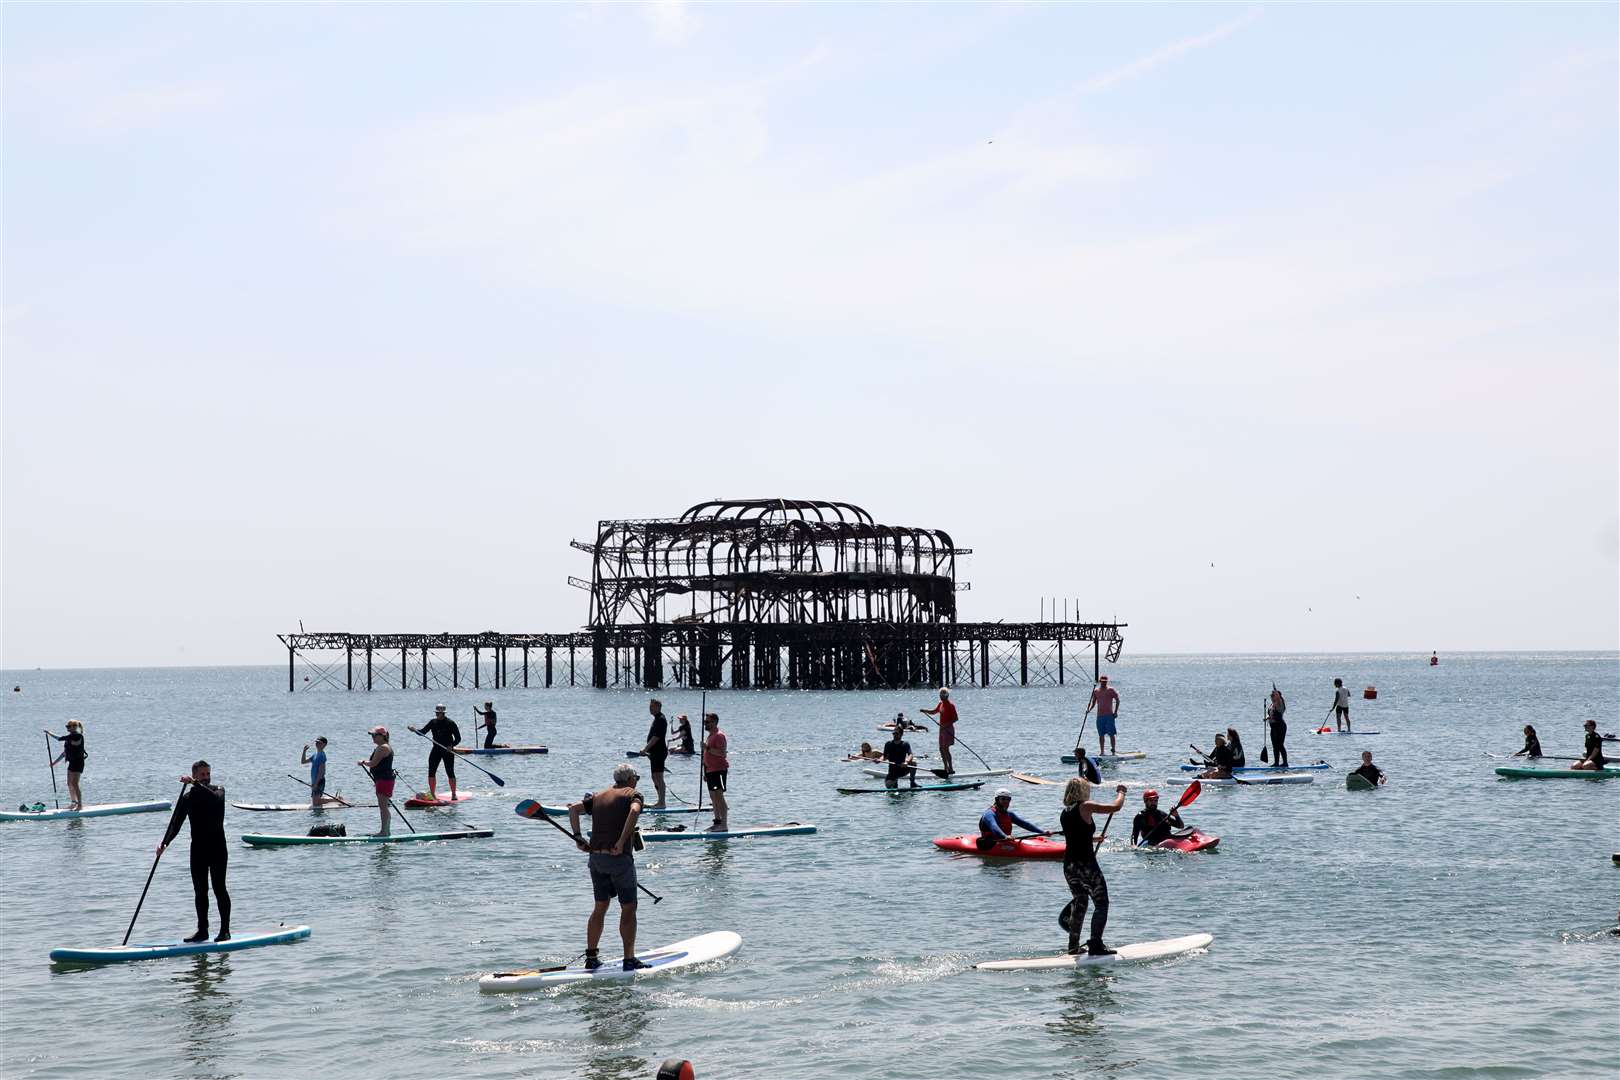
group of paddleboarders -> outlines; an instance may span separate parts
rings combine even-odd
[[[68,719],[65,726],[65,734],[57,735],[46,728],[43,733],[50,739],[55,739],[63,744],[61,754],[51,759],[51,765],[66,762],[66,778],[70,799],[70,810],[79,810],[83,809],[82,776],[88,754],[85,748],[84,726],[80,720]]]

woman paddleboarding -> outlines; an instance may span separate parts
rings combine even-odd
[[[1124,806],[1126,785],[1117,784],[1114,802],[1107,804],[1090,801],[1091,784],[1082,777],[1070,778],[1065,787],[1060,825],[1065,841],[1064,876],[1073,897],[1065,911],[1069,933],[1068,954],[1081,952],[1080,930],[1089,904],[1091,908],[1090,936],[1086,943],[1086,954],[1093,956],[1111,955],[1115,952],[1104,944],[1102,937],[1107,921],[1109,906],[1107,884],[1095,855],[1101,840],[1096,840],[1095,813],[1107,813],[1110,817]]]
[[[67,784],[70,797],[70,810],[79,810],[83,809],[82,775],[87,755],[85,744],[83,723],[76,719],[69,719],[66,723],[66,734],[58,736],[46,729],[44,734],[63,743],[62,753],[51,761],[54,782],[54,765],[65,761],[67,770]]]
[[[380,815],[380,831],[376,835],[385,837],[391,835],[390,801],[395,787],[394,752],[389,741],[389,732],[386,727],[379,725],[370,729],[369,734],[373,742],[374,748],[370,756],[357,762],[372,777]]]

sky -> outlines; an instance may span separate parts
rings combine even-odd
[[[0,331],[0,666],[279,663],[278,631],[570,631],[585,622],[589,557],[568,547],[608,517],[668,517],[709,498],[779,497],[857,502],[884,523],[945,529],[964,547],[962,620],[1036,619],[1047,596],[1087,619],[1127,621],[1126,650],[1141,653],[1620,648],[1620,62],[1616,5],[584,5],[7,5],[3,34],[3,322]]]

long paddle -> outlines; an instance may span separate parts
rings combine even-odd
[[[348,802],[338,795],[332,794],[323,794],[323,798],[329,798],[343,806],[349,808],[354,808],[354,804]],[[285,775],[313,791],[313,785],[292,774],[285,774]]]
[[[164,848],[161,844],[156,853],[147,879],[121,944],[126,947],[128,942],[161,858]],[[182,782],[180,794],[176,800],[169,824],[165,831],[165,836],[168,836],[168,828],[173,828],[177,823],[182,807],[182,802],[186,789],[186,782]]]
[[[516,804],[515,811],[519,816],[530,819],[542,819],[549,823],[571,841],[578,842],[575,836],[553,819],[551,815],[545,813],[539,801],[526,799]],[[660,902],[662,898],[643,885],[638,880],[636,884],[639,889],[653,899],[655,905]]]
[[[452,760],[458,758],[464,763],[485,774],[499,786],[504,788],[505,780],[469,759],[469,755],[457,755]],[[413,733],[428,740],[435,746],[448,753],[454,754],[453,749],[437,742],[430,735],[416,729]]]
[[[703,796],[705,788],[704,761],[706,750],[708,735],[706,731],[706,689],[702,695],[700,707],[700,716],[697,757],[699,762],[699,776],[697,810],[701,813],[703,806]]]
[[[53,798],[57,809],[60,809],[60,805],[56,780],[54,769],[55,760],[50,743],[50,735],[47,730],[46,735],[47,758],[51,773],[53,790]]]
[[[1176,814],[1181,809],[1191,804],[1201,794],[1201,783],[1195,779],[1185,790],[1175,806],[1169,813]],[[1146,834],[1137,846],[1144,847],[1148,846]]]
[[[1262,714],[1262,731],[1260,759],[1263,764],[1268,763],[1269,759],[1267,755],[1268,726],[1267,723],[1267,702],[1263,697]]]
[[[1076,744],[1077,753],[1083,741],[1085,728],[1095,701],[1095,692],[1099,684],[1094,681],[1093,686],[1093,696],[1089,700],[1083,715],[1082,723],[1078,732]]]
[[[390,806],[394,811],[407,826],[412,833],[416,832],[412,824],[400,808],[394,801],[391,796],[387,796],[386,799]],[[376,781],[371,769],[362,763],[358,764],[372,780],[374,785]],[[379,797],[383,797],[380,792],[378,792]]]

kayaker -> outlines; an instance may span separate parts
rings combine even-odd
[[[451,800],[455,801],[458,796],[455,768],[455,755],[451,749],[460,742],[459,728],[446,714],[446,705],[436,705],[433,718],[421,728],[407,726],[410,732],[427,735],[433,741],[428,760],[428,783],[430,800],[437,801],[436,787],[438,766],[443,763],[450,787]]]
[[[1283,767],[1288,766],[1288,757],[1285,745],[1287,726],[1284,717],[1286,706],[1281,694],[1274,688],[1267,703],[1266,712],[1267,725],[1271,740],[1273,764]]]
[[[676,744],[675,752],[685,755],[692,755],[694,751],[694,737],[687,714],[679,714],[677,718],[675,738]]]
[[[1154,846],[1172,837],[1172,826],[1182,830],[1188,828],[1175,808],[1167,814],[1158,808],[1159,793],[1150,789],[1143,794],[1144,809],[1133,817],[1131,845]]]
[[[1060,815],[1060,827],[1065,840],[1064,876],[1071,892],[1068,953],[1080,953],[1080,928],[1085,919],[1088,903],[1091,908],[1090,936],[1086,944],[1088,955],[1107,955],[1115,953],[1102,942],[1102,934],[1107,922],[1109,902],[1106,882],[1096,858],[1094,813],[1113,814],[1124,806],[1125,784],[1116,784],[1116,796],[1111,804],[1090,802],[1091,784],[1078,776],[1067,781],[1063,797],[1064,809]]]
[[[726,755],[727,739],[719,727],[718,714],[708,712],[703,719],[704,737],[702,764],[705,785],[710,794],[716,816],[709,831],[725,831],[727,824],[728,805],[725,794],[729,769],[729,761]]]
[[[884,744],[882,758],[888,762],[888,770],[884,785],[889,788],[896,788],[900,779],[909,778],[911,787],[916,788],[916,765],[909,742],[903,738],[903,726],[898,722],[889,741]]]
[[[1351,731],[1350,712],[1349,714],[1350,690],[1344,686],[1341,678],[1333,678],[1334,696],[1332,711],[1334,715],[1336,729],[1346,732]]]
[[[63,743],[62,753],[53,759],[53,764],[66,761],[66,781],[70,796],[70,810],[81,810],[83,806],[81,780],[87,754],[85,749],[84,728],[82,722],[76,719],[69,719],[65,724],[66,734],[58,736],[46,729],[44,734]]]
[[[664,809],[667,800],[665,776],[667,753],[667,721],[662,711],[661,701],[652,698],[647,708],[652,718],[642,753],[649,761],[649,769],[657,794],[656,809]]]
[[[982,850],[987,850],[1000,841],[1008,839],[1015,825],[1034,833],[1042,832],[1040,827],[1024,819],[1011,811],[1012,792],[1004,788],[997,791],[990,807],[983,812],[979,820],[979,837],[976,845]]]
[[[938,744],[942,761],[943,771],[948,778],[954,771],[950,748],[955,744],[955,727],[958,717],[956,708],[950,699],[949,689],[941,688],[938,692],[939,700],[936,707],[918,710],[923,714],[935,717],[938,725]]]
[[[1363,750],[1361,754],[1361,764],[1353,773],[1361,776],[1371,784],[1377,786],[1388,782],[1385,774],[1373,764],[1373,757],[1372,752]]]
[[[491,749],[496,747],[497,721],[497,715],[492,702],[486,701],[482,710],[474,708],[475,716],[479,719],[475,720],[475,739],[477,729],[481,725],[485,732],[483,748]]]
[[[1213,750],[1205,756],[1206,762],[1212,767],[1200,774],[1200,778],[1217,779],[1227,779],[1232,776],[1233,756],[1231,749],[1227,746],[1225,735],[1217,732]]]
[[[1603,753],[1603,737],[1598,733],[1595,720],[1590,719],[1584,722],[1584,746],[1582,759],[1573,764],[1571,768],[1577,770],[1596,770],[1604,768],[1607,759]]]
[[[1242,768],[1246,766],[1246,755],[1239,734],[1235,728],[1228,727],[1226,741],[1232,755],[1232,768]]]
[[[1099,755],[1106,753],[1117,754],[1116,731],[1116,724],[1119,696],[1117,692],[1110,687],[1108,675],[1101,675],[1088,703],[1088,711],[1094,706],[1097,710],[1096,732],[1099,740]],[[1109,745],[1106,751],[1102,741],[1106,736]]]
[[[316,737],[314,756],[309,755],[310,745],[304,744],[301,754],[301,764],[310,765],[311,807],[318,807],[323,803],[326,780],[326,748],[328,741],[324,736]]]
[[[608,907],[616,897],[620,906],[620,931],[623,947],[623,969],[628,971],[648,966],[635,957],[637,890],[633,837],[645,800],[635,786],[640,777],[627,762],[614,768],[612,787],[585,797],[569,807],[570,830],[580,850],[588,853],[588,868],[595,900],[587,924],[585,968],[593,970],[601,966],[598,949]],[[589,841],[580,833],[580,814],[591,815],[592,825]]]
[[[220,930],[214,941],[229,941],[231,904],[226,885],[228,850],[223,826],[225,807],[224,788],[211,786],[211,768],[206,761],[199,760],[192,766],[190,774],[179,779],[186,785],[164,837],[156,849],[160,855],[177,835],[184,819],[190,822],[190,866],[198,931],[193,936],[183,939],[187,943],[200,943],[209,939],[209,890],[210,884],[219,910]]]
[[[374,749],[369,757],[358,762],[372,778],[380,815],[380,831],[377,836],[389,836],[391,832],[390,800],[394,790],[396,775],[394,768],[394,753],[390,743],[390,736],[387,728],[380,725],[370,729],[368,733],[373,741]]]
[[[1537,734],[1533,725],[1526,724],[1523,730],[1525,741],[1523,748],[1509,756],[1517,757],[1539,758],[1543,755]]]

